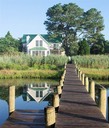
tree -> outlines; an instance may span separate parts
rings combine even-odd
[[[16,39],[14,39],[10,33],[11,32],[7,32],[7,33],[4,38],[0,38],[0,54],[9,53],[18,52],[19,50],[20,45],[20,41]]]
[[[101,12],[99,11],[96,10],[98,9],[92,8],[91,9],[85,12],[84,13],[84,25],[85,23],[84,28],[84,36],[90,40],[90,42],[94,43],[94,41],[95,43],[97,38],[98,40],[98,36],[102,33],[100,32],[104,29],[103,18],[101,15]]]
[[[103,22],[103,18],[100,13],[100,12],[95,9],[91,9],[86,12],[78,6],[77,5],[73,3],[68,3],[70,4],[63,4],[65,5],[57,4],[52,7],[48,9],[46,14],[47,16],[47,20],[43,23],[45,24],[48,31],[48,34],[61,37],[62,38],[63,48],[64,48],[67,55],[71,54],[70,53],[69,50],[68,50],[70,45],[71,46],[73,46],[73,43],[77,42],[79,39],[80,38],[88,38],[92,39],[94,36],[102,31],[104,27]],[[70,50],[70,51],[74,51],[72,50],[74,49]],[[72,48],[74,47],[70,47]]]
[[[107,39],[104,43],[104,52],[105,54],[109,54],[109,41]]]
[[[101,33],[96,40],[96,42],[92,44],[91,49],[91,54],[104,54],[105,50],[104,46],[106,45],[104,45],[105,41],[104,37],[103,37]]]
[[[49,8],[46,14],[48,18],[47,19],[44,24],[47,26],[48,33],[50,34],[54,34],[56,36],[61,36],[62,38],[63,46],[67,55],[69,55],[69,51],[67,50],[70,45],[71,47],[73,42],[74,43],[74,45],[77,40],[77,35],[78,35],[77,33],[81,31],[81,25],[82,27],[81,20],[82,22],[83,9],[82,9],[75,4],[71,3],[68,4],[63,5],[59,4],[52,6],[54,7]]]
[[[78,54],[81,55],[86,55],[90,54],[90,47],[86,40],[84,38],[83,40],[79,42],[79,47]]]

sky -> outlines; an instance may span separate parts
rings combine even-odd
[[[109,40],[109,0],[0,0],[0,37],[4,37],[9,30],[11,34],[14,38],[19,38],[23,36],[23,34],[46,34],[47,32],[45,24],[44,26],[44,21],[47,19],[46,14],[47,10],[54,5],[60,3],[63,5],[64,4],[73,3],[77,4],[80,8],[84,9],[84,11],[87,11],[92,8],[96,8],[98,11],[102,11],[101,12],[102,17],[103,15],[105,28],[103,32],[101,32],[105,35],[105,39],[108,40]]]

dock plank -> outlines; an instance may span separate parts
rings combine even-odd
[[[43,110],[42,110],[15,110],[9,117],[5,123],[0,128],[20,128],[18,127],[23,128],[37,128],[35,127],[40,128],[45,128],[44,112]]]
[[[85,87],[79,79],[77,75],[75,70],[75,66],[72,64],[68,64],[66,70],[66,72],[64,84],[62,95],[60,100],[60,104],[59,111],[57,115],[56,124],[56,128],[109,128],[109,124],[108,123],[103,116],[100,110],[97,106],[96,104],[90,96],[88,92],[86,91]]]

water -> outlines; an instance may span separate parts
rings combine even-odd
[[[51,93],[54,92],[55,88],[58,84],[58,81],[45,80],[29,79],[31,80],[23,79],[14,79],[10,80],[0,80],[0,126],[5,122],[9,115],[9,87],[13,85],[13,88],[15,84],[16,95],[15,104],[15,109],[25,109],[41,110],[43,109],[50,104],[51,98]],[[105,117],[106,115],[106,119],[109,120],[109,105],[108,107],[109,102],[107,101],[109,101],[108,96],[109,98],[109,82],[104,83],[104,85],[102,81],[97,83],[101,83],[105,86],[101,87],[102,86],[96,86],[95,90],[96,94],[96,97],[95,95],[97,105],[101,110],[104,115]],[[105,96],[105,94],[102,94],[101,91],[101,90],[105,88],[102,88],[105,87],[106,89],[106,99]]]
[[[20,80],[14,79],[16,80],[4,80],[6,81],[0,80],[0,126],[5,122],[9,115],[9,95],[10,85],[15,85],[17,86],[12,86],[10,87],[15,87],[15,97],[16,95],[15,102],[15,109],[22,109],[26,110],[30,109],[35,110],[42,110],[47,106],[50,104],[51,93],[53,92],[57,84],[58,86],[58,81],[44,80],[39,80],[35,79],[29,80]]]

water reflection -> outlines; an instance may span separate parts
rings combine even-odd
[[[35,84],[25,85],[24,90],[23,88],[23,93],[26,95],[23,95],[23,98],[25,101],[29,101],[34,100],[38,103],[42,101],[52,92],[54,91],[51,89],[50,90],[50,85],[47,85],[47,83],[41,83],[39,84]]]
[[[11,112],[15,109],[25,109],[40,110],[44,109],[50,102],[50,95],[54,90],[55,86],[58,85],[58,81],[53,82],[41,81],[38,80],[38,82],[35,80],[34,82],[33,79],[31,83],[30,81],[21,85],[22,84],[18,84],[21,86],[10,86],[10,83],[8,86],[2,85],[0,85],[0,127],[8,117],[9,116],[9,112]],[[13,96],[14,95],[16,96]]]

